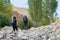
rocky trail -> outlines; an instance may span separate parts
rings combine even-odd
[[[19,29],[19,32],[16,34],[15,34],[12,32],[13,30],[11,26],[6,26],[0,30],[0,40],[60,40],[60,21],[56,22],[55,22],[49,25],[39,27],[35,28],[33,27],[27,30],[23,30]]]

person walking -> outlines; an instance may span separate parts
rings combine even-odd
[[[25,29],[27,29],[28,19],[26,15],[24,16],[23,16],[24,28]]]
[[[13,33],[17,33],[15,32],[18,31],[17,25],[17,21],[15,15],[12,19],[12,21]]]

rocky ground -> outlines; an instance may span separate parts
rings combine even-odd
[[[60,21],[56,22],[55,22],[49,25],[39,27],[35,28],[33,27],[27,30],[23,30],[19,29],[19,32],[16,34],[13,33],[12,31],[13,31],[11,26],[5,26],[5,27],[1,29],[0,34],[0,40],[60,40]]]

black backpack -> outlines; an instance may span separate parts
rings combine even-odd
[[[24,16],[23,19],[23,21],[27,22],[28,21],[27,16]]]
[[[13,24],[17,25],[16,24],[16,19],[13,19]]]

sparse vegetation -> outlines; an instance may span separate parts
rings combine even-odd
[[[24,29],[24,25],[23,20],[20,20],[18,23],[19,28]],[[29,19],[28,22],[27,27],[28,29],[32,27],[33,27],[33,23],[31,19]]]

